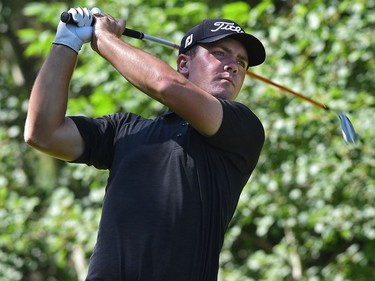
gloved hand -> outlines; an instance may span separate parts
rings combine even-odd
[[[72,49],[77,53],[78,53],[84,43],[91,41],[93,30],[92,24],[93,18],[93,13],[100,13],[100,9],[94,7],[91,11],[86,8],[72,8],[68,10],[68,13],[72,15],[72,17],[76,24],[67,24],[60,21],[58,25],[55,39],[52,44],[57,44],[64,45]]]

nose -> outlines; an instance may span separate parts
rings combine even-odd
[[[238,71],[238,66],[236,62],[234,61],[236,60],[232,60],[228,62],[224,65],[224,71],[228,72],[232,74],[236,74]]]

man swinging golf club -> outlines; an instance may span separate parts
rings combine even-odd
[[[263,125],[250,109],[234,100],[240,92],[247,68],[261,64],[265,59],[264,47],[258,39],[247,33],[234,21],[225,19],[210,19],[204,21],[186,33],[181,42],[177,63],[178,72],[161,60],[118,39],[125,29],[125,22],[104,14],[94,14],[88,9],[77,8],[69,10],[78,25],[59,23],[55,39],[49,54],[38,75],[31,94],[24,136],[27,143],[33,147],[54,157],[76,163],[83,163],[110,170],[96,245],[90,261],[87,281],[212,281],[217,280],[220,252],[226,230],[235,210],[241,192],[256,166],[264,140]],[[82,43],[90,41],[93,49],[116,68],[126,80],[150,97],[166,105],[171,110],[154,119],[147,119],[132,113],[116,113],[98,118],[66,116],[69,85]],[[91,26],[92,17],[96,18],[95,25]]]

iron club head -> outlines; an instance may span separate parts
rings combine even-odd
[[[349,119],[345,114],[338,112],[336,113],[338,114],[341,124],[341,125],[343,137],[346,143],[349,143],[354,144],[356,141],[356,133],[352,124]]]

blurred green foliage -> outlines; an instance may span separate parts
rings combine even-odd
[[[125,6],[121,1],[108,0],[70,1],[27,1],[16,0],[0,2],[0,262],[0,281],[31,280],[83,280],[89,258],[95,242],[107,172],[80,165],[68,164],[43,155],[27,147],[23,141],[23,130],[29,93],[38,71],[51,46],[60,13],[69,7],[80,6],[99,7],[109,14],[127,19],[128,27],[178,43],[187,29],[206,17],[226,17],[234,19],[264,42],[268,55],[267,60],[262,66],[255,68],[255,72],[348,114],[359,136],[359,142],[353,146],[344,144],[337,115],[323,110],[254,79],[247,78],[239,100],[249,106],[261,119],[265,127],[267,140],[256,170],[244,190],[226,238],[221,258],[220,280],[237,281],[264,280],[274,281],[283,280],[345,280],[366,281],[375,276],[375,155],[375,117],[374,2],[362,0],[315,0],[311,1],[271,0],[241,2],[225,1],[128,1]],[[72,82],[68,113],[94,116],[123,110],[135,112],[150,118],[165,109],[129,85],[112,67],[85,45],[82,51]],[[161,58],[174,67],[177,52],[154,43],[125,38],[128,42]]]

